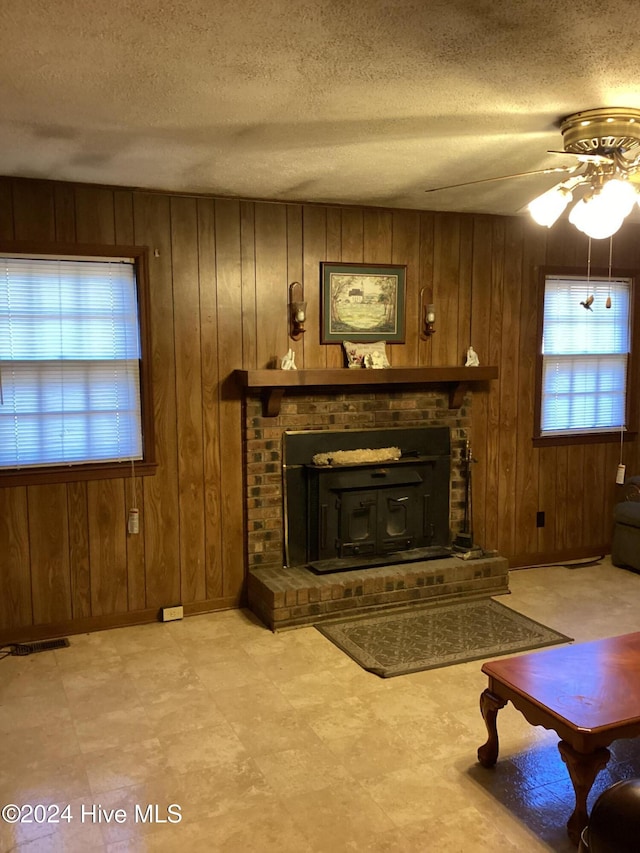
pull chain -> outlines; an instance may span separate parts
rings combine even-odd
[[[620,461],[617,467],[616,478],[616,484],[623,485],[625,481],[625,477],[626,467],[623,461],[623,445],[625,426],[624,424],[621,425],[620,440]]]
[[[134,535],[139,533],[139,510],[137,507],[136,492],[135,469],[134,460],[132,457],[131,462],[131,506],[128,513],[127,526],[128,533]]]
[[[585,310],[592,311],[592,305],[594,301],[594,295],[590,291],[591,263],[591,237],[589,237],[588,246],[587,280],[587,290],[585,300],[580,303]]]
[[[611,288],[612,266],[612,248],[613,234],[610,238],[609,256],[608,279],[608,296],[606,302],[606,308],[610,309],[612,305],[611,294]]]

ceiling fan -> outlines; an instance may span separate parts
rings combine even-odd
[[[528,204],[528,209],[534,220],[539,224],[551,227],[574,198],[574,193],[579,194],[579,199],[569,212],[569,219],[575,227],[594,239],[608,238],[617,231],[636,203],[640,204],[640,196],[633,184],[640,183],[640,110],[629,108],[598,108],[573,114],[562,120],[560,127],[565,150],[548,153],[574,156],[577,162],[569,165],[465,182],[426,190],[431,192],[539,174],[564,173],[569,176]]]

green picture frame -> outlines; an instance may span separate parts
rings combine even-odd
[[[383,341],[390,343],[404,343],[405,337],[406,265],[362,264],[331,262],[320,262],[321,291],[321,343],[340,343],[345,340],[366,342]]]

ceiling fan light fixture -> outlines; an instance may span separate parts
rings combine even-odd
[[[556,186],[541,195],[528,204],[528,209],[532,217],[537,224],[550,228],[557,220],[571,201],[573,197],[571,190],[560,186]]]
[[[569,213],[569,221],[579,230],[594,239],[603,239],[611,236],[619,230],[624,220],[624,216],[616,205],[600,192],[589,197],[585,197],[576,203]]]
[[[630,213],[634,205],[638,199],[638,195],[634,187],[626,180],[613,178],[605,182],[600,194],[607,203],[621,215],[623,219]]]
[[[572,154],[584,165],[581,173],[548,191],[529,204],[528,209],[537,223],[551,227],[572,199],[571,191],[577,186],[587,189],[587,194],[570,209],[569,221],[582,232],[594,239],[605,239],[617,232],[637,201],[640,207],[640,194],[628,179],[640,172],[640,110],[628,108],[603,108],[576,113],[564,119],[561,125],[565,153]],[[634,156],[625,156],[630,150]],[[559,193],[565,193],[564,199]]]

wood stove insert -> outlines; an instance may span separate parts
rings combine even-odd
[[[375,430],[313,431],[284,434],[284,476],[286,500],[286,553],[288,566],[305,565],[317,573],[332,572],[443,557],[451,554],[449,515],[450,439],[448,426]],[[373,449],[391,446],[401,447],[400,459],[383,463],[374,463],[320,466],[313,463],[314,454],[361,448]]]

